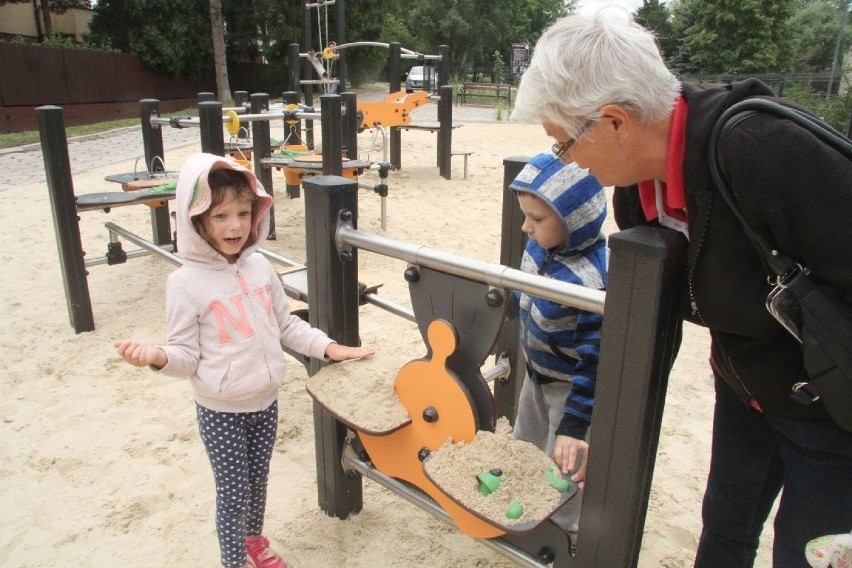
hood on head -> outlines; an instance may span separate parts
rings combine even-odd
[[[233,160],[212,154],[200,153],[191,156],[185,161],[180,171],[176,192],[176,220],[177,246],[179,254],[187,260],[207,263],[212,262],[227,261],[197,233],[192,223],[192,218],[208,210],[212,201],[212,194],[208,181],[208,174],[215,169],[228,169],[242,172],[246,179],[250,188],[259,199],[252,221],[252,225],[248,241],[249,245],[242,250],[241,257],[250,254],[262,245],[269,231],[269,211],[272,206],[272,197],[268,195],[253,173]]]
[[[548,151],[537,155],[530,160],[510,185],[510,189],[517,193],[523,192],[535,195],[555,211],[562,220],[562,224],[565,235],[565,247],[558,252],[563,253],[570,250],[579,251],[599,240],[606,214],[606,195],[600,182],[585,169],[579,168],[575,163],[563,164],[553,153]]]

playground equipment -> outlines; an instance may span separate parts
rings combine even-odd
[[[389,49],[389,91],[391,95],[401,90],[401,59],[414,59],[421,63],[432,62],[436,64],[439,86],[448,86],[449,79],[450,47],[445,45],[438,46],[438,54],[425,54],[404,48],[398,43],[389,43],[366,41],[347,42],[345,26],[345,0],[331,0],[320,2],[305,1],[301,44],[291,44],[289,52],[290,88],[293,92],[301,92],[305,106],[313,105],[314,87],[318,84],[322,85],[325,93],[345,93],[347,69],[345,53],[348,48],[367,46]],[[439,89],[439,125],[426,125],[420,129],[438,132],[437,157],[436,161],[442,178],[451,179],[452,141],[451,130],[453,126],[451,105],[442,105],[441,101],[452,97],[452,88]],[[401,132],[398,126],[386,124],[380,131],[385,142],[383,161],[389,161],[393,170],[402,168],[401,143]],[[332,5],[336,8],[337,36],[333,40],[329,33],[329,9]],[[313,124],[309,119],[305,124],[305,143],[313,149]],[[315,8],[316,12],[318,46],[312,46],[312,12]],[[317,79],[308,79],[315,75]]]
[[[314,405],[319,502],[325,513],[344,519],[362,509],[362,478],[369,478],[523,565],[537,567],[552,563],[555,568],[636,566],[649,494],[666,388],[676,335],[676,295],[671,287],[685,252],[683,240],[674,232],[643,227],[610,236],[609,288],[605,295],[510,268],[519,264],[524,245],[518,230],[521,213],[508,187],[526,160],[512,157],[504,161],[503,244],[499,266],[358,231],[357,226],[357,183],[337,175],[321,175],[305,181],[306,223],[317,230],[306,231],[308,262],[301,275],[302,297],[310,303],[309,321],[340,343],[358,344],[358,306],[365,302],[416,321],[432,353],[413,368],[403,364],[395,377],[416,376],[399,380],[406,402],[406,418],[391,427],[368,429],[351,420],[351,429],[319,401]],[[519,357],[517,321],[502,324],[495,342],[487,331],[504,318],[504,300],[509,290],[516,290],[607,314],[602,332],[601,356],[587,482],[576,551],[565,533],[543,515],[525,524],[494,523],[462,503],[429,466],[444,450],[436,447],[435,426],[458,439],[493,430],[496,417],[514,416],[523,370]],[[69,311],[76,332],[93,330],[83,254],[61,108],[50,106],[37,109],[49,189]],[[394,257],[410,263],[404,274],[411,287],[414,314],[395,307],[372,292],[365,293],[357,275],[359,250]],[[167,250],[107,222],[108,229],[147,249],[179,264],[180,259]],[[500,492],[480,466],[476,481],[495,495]],[[494,368],[482,373],[479,368],[488,352],[498,354]],[[313,360],[305,363],[314,379],[323,363]],[[428,393],[416,384],[438,376]],[[513,505],[508,520],[519,513]],[[493,395],[486,381],[493,380]]]
[[[62,108],[50,105],[36,109],[55,226],[62,270],[70,321],[76,333],[94,330],[94,319],[88,285],[86,267],[100,264],[121,264],[130,259],[156,253],[177,265],[183,261],[175,255],[168,203],[174,196],[176,174],[165,169],[162,133],[159,127],[166,124],[178,127],[194,126],[200,128],[202,151],[224,155],[223,113],[221,103],[206,100],[199,104],[199,118],[178,117],[159,118],[159,101],[144,99],[141,103],[142,129],[145,164],[150,164],[149,169],[107,176],[107,180],[119,183],[128,191],[102,192],[75,196],[71,174]],[[113,208],[147,203],[150,207],[152,238],[148,240],[112,223],[104,224],[110,233],[107,251],[103,257],[85,258],[79,228],[79,212],[100,210],[108,212]],[[333,100],[325,101],[327,120],[322,121],[327,150],[323,155],[322,174],[342,174],[341,138],[342,113],[339,96],[334,95]],[[254,121],[255,137],[252,150],[256,156],[269,156],[269,120],[284,115],[258,112],[269,103],[267,94],[252,95],[252,113],[242,115],[241,121]],[[254,162],[254,171],[268,191],[272,192],[271,169],[256,158]],[[271,259],[287,266],[297,266],[296,262],[262,250]],[[124,251],[119,236],[139,246],[138,250]],[[387,185],[385,189],[382,206],[383,223],[385,212],[384,200]],[[354,109],[354,93],[348,103]],[[354,111],[349,111],[350,119],[355,117]]]
[[[381,181],[375,185],[361,184],[362,188],[372,190],[381,197],[381,228],[386,228],[386,201],[388,194],[388,164],[357,160],[357,133],[360,122],[355,93],[323,96],[321,113],[310,107],[293,103],[284,105],[278,110],[271,110],[268,95],[261,93],[249,96],[253,104],[249,113],[242,108],[225,109],[219,102],[206,100],[199,103],[199,117],[182,117],[160,118],[157,110],[152,110],[147,118],[143,115],[143,131],[166,125],[179,128],[198,127],[201,131],[202,151],[223,155],[227,154],[251,168],[269,193],[273,195],[272,169],[284,169],[287,196],[291,198],[299,197],[301,180],[316,173],[344,175],[356,180],[367,170],[377,171]],[[299,155],[283,155],[271,147],[269,121],[281,119],[292,134],[298,132],[298,121],[321,119],[324,141],[322,154],[315,153],[303,144],[285,144],[285,148],[299,147]],[[250,139],[237,137],[253,123],[254,138]],[[223,128],[232,135],[230,144],[225,144]],[[274,239],[274,211],[270,211],[273,216],[270,237]],[[285,93],[285,99],[292,98],[293,93]]]
[[[405,411],[394,423],[375,426],[344,415],[313,391],[319,502],[325,513],[344,519],[362,509],[362,477],[371,479],[521,564],[537,568],[551,563],[555,568],[636,566],[640,547],[676,326],[676,310],[672,277],[684,255],[683,240],[671,232],[644,228],[611,235],[609,290],[605,294],[517,271],[524,245],[518,228],[521,214],[508,186],[526,160],[515,158],[505,160],[503,250],[499,266],[357,231],[356,185],[340,176],[320,176],[304,182],[311,226],[328,228],[307,235],[309,320],[340,343],[359,344],[356,277],[359,250],[405,260],[415,319],[428,346],[426,358],[402,364],[391,381]],[[580,520],[581,532],[576,544],[545,515],[514,525],[512,519],[496,521],[464,502],[430,471],[429,463],[441,455],[447,435],[455,441],[470,440],[472,429],[480,433],[493,430],[495,416],[514,417],[523,370],[519,353],[517,322],[502,325],[493,346],[493,322],[502,321],[504,300],[509,290],[517,290],[605,314],[595,411],[584,501]],[[489,352],[508,362],[509,372],[498,374],[491,393],[478,369]],[[321,369],[318,360],[310,365],[309,390],[329,373],[346,373],[346,369]],[[471,483],[490,483],[483,468]],[[507,463],[503,456],[495,456],[496,467]],[[311,303],[310,298],[324,298],[322,303]]]

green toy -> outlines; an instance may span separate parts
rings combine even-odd
[[[564,493],[568,491],[571,485],[569,480],[564,478],[556,473],[552,467],[547,470],[546,474],[548,481],[553,488],[560,492]]]
[[[483,472],[477,475],[477,478],[479,482],[479,491],[483,496],[487,496],[497,491],[502,481],[502,472],[498,469],[491,469],[493,470]]]
[[[506,513],[506,517],[513,520],[520,518],[523,514],[523,506],[517,500],[508,507]]]

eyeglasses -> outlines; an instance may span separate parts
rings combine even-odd
[[[551,151],[556,157],[556,158],[561,160],[565,153],[574,145],[578,138],[584,134],[594,122],[594,119],[589,119],[581,128],[577,134],[576,138],[570,139],[564,142],[557,142],[552,145]]]

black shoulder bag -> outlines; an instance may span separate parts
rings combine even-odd
[[[766,99],[748,99],[732,106],[720,116],[713,129],[709,143],[709,164],[712,175],[723,197],[742,225],[749,238],[760,254],[769,275],[769,281],[776,286],[768,295],[766,305],[771,314],[801,343],[805,370],[809,380],[791,385],[791,396],[803,404],[822,403],[833,420],[843,429],[852,432],[852,306],[842,300],[831,286],[818,283],[809,278],[809,270],[770,246],[767,241],[751,229],[742,215],[723,175],[723,164],[719,150],[725,135],[743,119],[758,112],[770,113],[786,118],[807,129],[852,160],[852,142],[828,125],[809,115]]]

